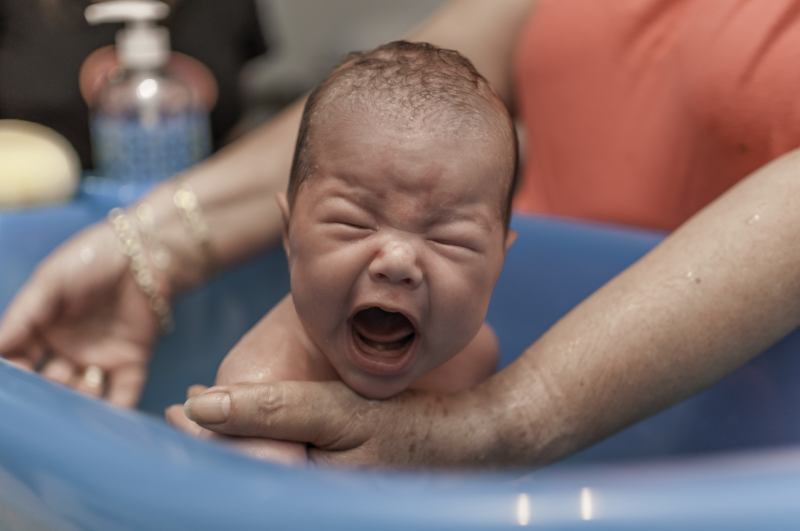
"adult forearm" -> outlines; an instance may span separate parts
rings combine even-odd
[[[800,212],[794,199],[800,195],[800,154],[794,152],[770,164],[735,187],[682,226],[653,251],[575,308],[511,365],[478,390],[492,404],[496,427],[497,462],[539,464],[559,459],[694,394],[745,363],[800,324]]]
[[[504,0],[500,9],[496,2],[483,0],[451,0],[430,17],[419,27],[407,36],[408,40],[429,42],[443,48],[456,50],[469,59],[480,73],[490,82],[509,108],[513,108],[513,61],[521,32],[528,18],[528,14],[535,4],[535,0]]]
[[[281,231],[281,219],[274,194],[286,189],[304,99],[290,106],[273,120],[217,153],[206,161],[186,171],[181,180],[190,184],[197,198],[209,229],[210,249],[216,266],[221,269],[250,257],[278,242]],[[154,207],[162,240],[172,253],[174,264],[170,270],[175,289],[182,291],[201,282],[208,273],[207,262],[208,258],[190,237],[173,202],[175,184],[171,181],[157,187],[143,199]]]

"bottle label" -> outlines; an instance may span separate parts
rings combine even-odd
[[[156,124],[144,124],[138,116],[111,116],[97,112],[92,118],[92,135],[95,163],[100,174],[105,177],[134,182],[152,182],[165,179],[188,168],[208,156],[211,150],[210,128],[207,115],[201,112],[191,112],[160,116]]]

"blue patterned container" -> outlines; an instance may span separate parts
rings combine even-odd
[[[92,136],[95,160],[100,174],[106,177],[132,182],[151,182],[165,179],[184,170],[209,155],[211,147],[209,122],[205,113],[196,111],[172,115],[162,116],[156,124],[146,125],[136,115],[112,116],[97,112],[92,119]]]

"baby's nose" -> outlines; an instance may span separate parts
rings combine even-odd
[[[416,288],[422,282],[423,276],[422,271],[418,264],[417,255],[412,246],[405,242],[393,241],[386,244],[371,263],[369,269],[370,278],[376,282],[387,282],[395,284],[401,284],[412,289]]]

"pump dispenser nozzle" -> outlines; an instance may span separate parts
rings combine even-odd
[[[88,6],[85,11],[85,19],[92,25],[110,22],[124,22],[127,26],[116,33],[117,56],[124,69],[151,69],[163,67],[168,61],[170,52],[169,33],[167,29],[156,25],[156,21],[164,19],[169,13],[169,6],[162,2],[150,0],[111,0]]]

